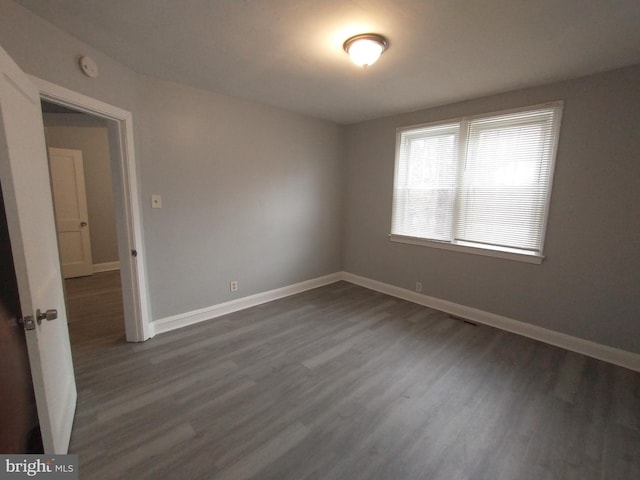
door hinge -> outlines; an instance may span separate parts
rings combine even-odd
[[[138,253],[137,250],[133,249],[132,248],[131,253],[132,257],[137,257]]]

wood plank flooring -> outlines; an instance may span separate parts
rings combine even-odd
[[[67,281],[71,336],[79,398],[70,452],[80,455],[80,474],[82,479],[259,479],[263,480],[542,479],[640,479],[640,374],[590,358],[484,326],[474,326],[451,318],[443,313],[341,282],[159,336],[140,344],[125,344],[117,272]]]

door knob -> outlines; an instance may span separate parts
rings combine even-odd
[[[39,325],[45,318],[48,322],[54,320],[58,318],[58,313],[56,309],[50,309],[43,313],[40,309],[37,309],[36,314],[36,319]]]
[[[83,227],[87,226],[87,222],[83,221],[80,223],[81,228],[82,227]]]
[[[25,330],[35,330],[36,326],[35,324],[36,320],[39,326],[44,318],[49,321],[57,319],[58,314],[56,309],[50,309],[43,313],[40,309],[37,309],[35,318],[35,320],[33,316],[27,316],[23,318],[18,318],[17,320],[19,324],[23,325]]]

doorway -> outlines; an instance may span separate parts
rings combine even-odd
[[[81,112],[102,121],[106,121],[111,159],[112,186],[117,238],[117,245],[126,340],[132,342],[145,341],[154,335],[150,314],[141,221],[133,137],[132,114],[129,112],[35,77],[30,78],[40,90],[41,100],[69,112]]]
[[[42,106],[45,136],[48,153],[59,251],[64,281],[64,288],[72,350],[76,364],[77,381],[81,380],[83,369],[82,353],[86,347],[97,348],[101,344],[111,344],[125,341],[125,329],[122,284],[120,280],[120,267],[112,175],[113,160],[110,149],[109,120],[51,103],[43,100]]]

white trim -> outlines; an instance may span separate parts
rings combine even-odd
[[[156,333],[163,333],[208,320],[248,308],[320,287],[342,280],[343,274],[339,272],[276,289],[252,295],[227,302],[200,309],[155,320],[152,325]]]
[[[495,116],[506,115],[514,113],[525,112],[529,110],[536,110],[546,108],[564,107],[564,100],[559,99],[532,105],[524,105],[503,110],[481,112],[476,114],[459,116],[443,120],[438,120],[430,122],[409,125],[396,128],[396,134],[404,133],[406,131],[430,128],[442,125],[453,124],[462,122],[464,120],[474,120],[480,118]]]
[[[119,257],[123,263],[122,268],[123,288],[123,295],[125,314],[126,340],[136,342],[143,341],[153,336],[145,264],[145,254],[142,229],[140,197],[138,191],[137,168],[134,148],[133,121],[131,112],[116,107],[36,77],[29,76],[38,88],[42,99],[115,122],[120,151],[111,154],[119,154],[118,170],[117,174],[122,195],[122,210],[119,216],[118,235]],[[134,259],[129,253],[135,249],[138,256]]]
[[[541,264],[545,257],[542,255],[534,253],[525,253],[517,252],[516,249],[510,249],[514,251],[507,251],[507,249],[493,248],[490,246],[474,246],[473,244],[453,243],[406,236],[394,234],[389,234],[389,238],[392,242],[429,247],[446,250],[478,255],[517,261],[534,264]]]
[[[113,261],[111,262],[106,262],[95,264],[93,264],[93,273],[97,273],[104,272],[119,270],[120,268],[120,262],[118,261]]]
[[[349,273],[343,271],[341,278],[346,281],[383,293],[476,322],[484,324],[575,352],[639,372],[640,372],[640,354],[600,344],[548,329],[449,301],[426,295],[388,284]]]

